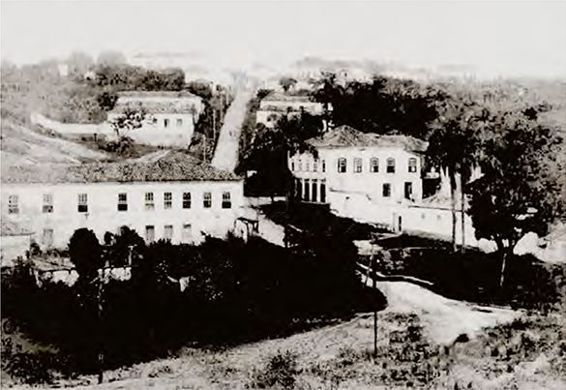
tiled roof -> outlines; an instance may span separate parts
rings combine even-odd
[[[138,98],[146,98],[150,97],[155,98],[161,97],[168,98],[199,98],[198,96],[190,92],[186,91],[121,91],[117,93],[119,97]]]
[[[271,101],[275,101],[296,102],[312,102],[313,100],[307,95],[296,95],[281,93],[282,92],[273,91],[261,100],[267,102]]]
[[[29,230],[24,228],[18,224],[12,221],[10,221],[3,217],[0,226],[0,236],[13,236],[30,235],[34,233]]]
[[[100,162],[77,165],[61,164],[46,164],[41,166],[29,165],[2,167],[2,183],[24,184],[39,183],[51,184],[66,183],[130,182],[157,182],[180,181],[237,181],[241,179],[233,173],[219,170],[185,153],[178,151],[170,151],[159,159],[117,162],[108,163]]]
[[[313,146],[321,148],[361,147],[377,146],[386,148],[389,147],[400,147],[406,150],[411,151],[424,152],[427,147],[427,143],[419,139],[410,136],[400,135],[381,135],[373,133],[364,133],[348,125],[343,125],[326,131],[322,136],[312,138],[306,141]]]
[[[125,109],[129,108],[134,109],[144,108],[147,113],[154,114],[160,113],[183,114],[187,114],[198,113],[198,109],[192,104],[168,102],[159,102],[135,101],[122,102],[118,101],[114,107],[110,112],[112,113],[119,114],[123,113]]]
[[[136,108],[143,107],[149,113],[193,113],[195,110],[195,102],[201,100],[201,98],[187,91],[123,91],[118,93],[118,100],[110,113],[122,113],[127,108]]]

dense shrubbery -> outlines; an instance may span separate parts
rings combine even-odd
[[[97,368],[96,355],[101,347],[104,351],[105,366],[110,367],[163,355],[190,341],[205,343],[233,343],[286,333],[339,317],[347,316],[370,301],[355,275],[355,250],[352,245],[335,240],[305,243],[304,247],[289,251],[259,239],[252,239],[246,243],[233,237],[226,240],[208,238],[201,246],[175,245],[161,241],[146,247],[133,231],[123,231],[120,236],[106,236],[102,257],[117,264],[132,260],[132,278],[128,281],[111,280],[105,284],[101,295],[102,317],[98,318],[96,293],[99,283],[85,280],[70,287],[62,284],[47,283],[38,288],[32,275],[20,268],[3,277],[2,293],[3,297],[2,316],[10,318],[33,339],[55,345],[69,361],[65,368],[69,372],[91,372]],[[187,288],[181,292],[178,281],[180,277],[188,278]],[[385,303],[381,297],[376,303],[382,307]],[[77,255],[72,248],[71,258]]]

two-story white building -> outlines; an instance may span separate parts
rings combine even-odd
[[[287,94],[279,92],[272,92],[261,100],[259,108],[256,114],[256,123],[260,123],[269,128],[273,128],[281,117],[288,115],[299,115],[304,112],[314,115],[320,115],[324,112],[322,103],[313,101],[311,97],[306,95],[299,95]]]
[[[427,146],[426,142],[408,136],[367,134],[348,126],[342,126],[329,130],[319,137],[313,138],[307,141],[316,152],[299,153],[289,157],[288,166],[295,179],[294,194],[300,201],[328,204],[333,212],[340,215],[352,217],[366,213],[368,206],[377,206],[377,214],[373,215],[372,221],[392,224],[395,209],[418,203],[422,200],[422,167],[423,154]]]
[[[194,131],[195,125],[204,108],[201,98],[188,92],[182,91],[128,91],[118,93],[118,99],[115,106],[108,114],[108,122],[105,127],[110,127],[110,123],[123,114],[126,109],[133,109],[142,108],[147,112],[147,117],[140,128],[129,131],[127,135],[136,142],[149,145],[185,148],[190,144]]]
[[[243,181],[230,172],[220,171],[181,152],[171,151],[161,158],[131,162],[103,163],[90,163],[78,165],[24,166],[3,167],[1,193],[2,221],[10,221],[33,233],[33,239],[43,248],[65,248],[75,230],[79,228],[92,229],[101,241],[106,231],[116,233],[122,225],[133,229],[148,242],[160,239],[166,239],[176,243],[200,242],[205,234],[222,237],[233,229],[235,221],[240,215],[243,198]]]

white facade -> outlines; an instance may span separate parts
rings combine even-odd
[[[260,106],[256,114],[256,123],[260,123],[269,128],[273,128],[279,119],[285,115],[299,115],[302,111],[313,115],[321,115],[323,112],[323,103],[311,101],[308,96],[299,96],[285,95],[281,93],[274,93],[269,95],[260,102]]]
[[[124,135],[130,137],[137,143],[149,145],[184,148],[188,147],[191,142],[194,132],[194,125],[199,115],[188,113],[158,113],[150,114],[148,119],[143,123],[142,127],[125,132]],[[103,134],[113,134],[113,131],[109,123],[105,125],[105,129],[100,132]],[[108,121],[110,122],[116,119],[120,114],[118,113],[108,113]]]
[[[36,233],[33,237],[42,249],[51,247],[60,248],[66,247],[74,231],[79,228],[93,229],[101,242],[105,232],[117,233],[121,226],[127,226],[133,229],[147,241],[162,239],[169,239],[174,243],[202,241],[203,233],[221,237],[233,228],[235,220],[239,215],[243,200],[243,181],[188,181],[181,182],[74,183],[64,184],[2,184],[1,193],[2,217],[19,224]]]
[[[422,200],[421,158],[418,154],[407,151],[400,147],[366,146],[368,147],[318,148],[318,159],[309,153],[297,154],[289,158],[288,165],[289,169],[295,178],[296,189],[295,193],[301,200],[320,203],[328,203],[333,207],[343,210],[349,208],[353,200],[352,195],[357,194],[379,204],[390,204],[413,203]]]
[[[197,96],[188,93],[165,91],[161,92],[123,92],[119,94],[119,98],[114,109],[108,113],[108,120],[101,132],[108,133],[109,128],[111,133],[111,123],[122,114],[126,107],[143,107],[147,113],[147,117],[140,128],[128,131],[126,135],[138,143],[150,145],[185,148],[190,144],[194,131],[194,127],[200,115],[204,109],[202,99]]]

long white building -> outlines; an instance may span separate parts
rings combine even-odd
[[[235,221],[239,216],[243,202],[243,181],[232,173],[217,170],[181,152],[170,151],[164,157],[154,160],[111,163],[91,163],[79,165],[35,166],[5,167],[2,173],[1,199],[2,221],[9,221],[33,233],[32,239],[43,248],[65,248],[75,230],[79,228],[91,228],[102,242],[105,232],[117,233],[121,226],[127,226],[135,230],[148,242],[160,239],[166,239],[176,243],[201,241],[204,234],[224,236],[233,229]]]

